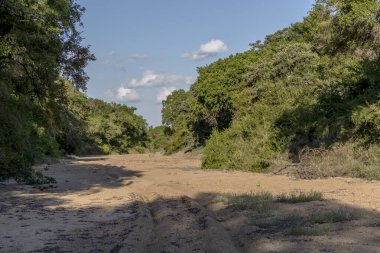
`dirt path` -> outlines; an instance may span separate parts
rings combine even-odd
[[[56,188],[40,189],[29,186],[12,184],[0,184],[0,252],[183,252],[380,252],[380,183],[340,178],[320,180],[294,180],[287,177],[239,172],[205,171],[200,170],[200,160],[196,157],[182,154],[168,157],[159,155],[132,155],[82,158],[74,160],[66,160],[59,164],[50,166],[46,173],[56,178],[58,182]],[[232,193],[237,195],[250,193],[269,192],[275,195],[291,192],[296,190],[308,192],[312,190],[322,192],[326,200],[295,204],[275,204],[263,214],[250,210],[237,209],[216,200],[221,194]],[[360,218],[350,218],[350,213],[360,213]],[[330,210],[339,210],[339,217],[332,215]],[[328,227],[328,230],[307,230],[311,229]],[[329,214],[328,218],[319,214]]]

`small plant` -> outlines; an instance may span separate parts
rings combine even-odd
[[[103,153],[106,154],[110,154],[111,152],[111,146],[107,144],[103,144],[101,148]]]
[[[261,185],[260,181],[257,181],[256,186],[258,188],[262,187],[261,186]]]
[[[294,192],[287,194],[282,194],[277,197],[277,202],[286,203],[298,203],[316,201],[322,201],[323,199],[323,195],[321,192],[311,191],[311,192],[304,193],[306,192]]]
[[[268,192],[261,192],[259,193],[254,193],[238,195],[234,194],[224,194],[217,197],[215,201],[224,203],[230,205],[239,210],[248,210],[248,209],[256,211],[260,213],[270,212],[274,208],[273,201],[273,195]]]

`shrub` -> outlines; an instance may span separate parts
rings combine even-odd
[[[232,127],[222,132],[214,131],[210,138],[207,142],[202,157],[202,167],[206,169],[233,169],[260,172],[265,172],[269,167],[271,159],[275,158],[279,148],[279,144],[272,139],[272,131],[267,127],[257,127],[260,121],[255,121],[250,118],[245,118],[240,121],[234,123]]]

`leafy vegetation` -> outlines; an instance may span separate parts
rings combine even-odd
[[[147,137],[145,120],[134,114],[134,109],[123,105],[109,104],[102,101],[88,98],[80,91],[85,91],[88,78],[83,70],[88,62],[95,59],[87,47],[81,45],[82,38],[78,29],[84,9],[73,0],[43,1],[6,0],[0,2],[0,158],[0,180],[12,177],[19,181],[25,181],[31,183],[39,183],[52,180],[32,170],[30,166],[46,157],[58,157],[64,153],[85,154],[120,152],[128,152],[133,149],[141,150],[146,144]]]
[[[377,153],[380,148],[380,82],[378,74],[380,67],[380,18],[380,3],[375,0],[350,1],[336,0],[317,0],[313,8],[302,22],[297,23],[266,37],[264,42],[257,41],[251,44],[251,50],[219,60],[209,65],[198,69],[199,76],[188,92],[173,93],[163,105],[163,121],[170,130],[175,142],[166,144],[173,147],[166,150],[175,151],[190,145],[197,146],[205,146],[202,159],[203,169],[233,169],[266,172],[273,168],[275,161],[285,158],[289,164],[298,164],[298,175],[305,178],[313,178],[327,176],[354,176],[375,179],[380,179],[380,166]],[[345,151],[343,160],[341,151]]]

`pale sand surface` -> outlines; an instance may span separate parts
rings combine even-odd
[[[198,157],[184,154],[165,156],[154,154],[116,155],[100,157],[86,157],[70,160],[65,160],[58,164],[51,165],[45,173],[56,178],[58,187],[41,190],[30,186],[13,184],[0,184],[0,252],[200,252],[380,252],[380,182],[371,182],[358,179],[339,178],[315,180],[296,180],[288,177],[242,172],[210,171],[200,170],[200,161]],[[267,191],[275,195],[295,191],[321,191],[327,200],[298,204],[282,204],[278,216],[298,213],[308,215],[328,210],[356,210],[362,214],[361,219],[347,222],[334,223],[328,233],[318,236],[291,236],[286,234],[289,224],[280,221],[276,226],[258,227],[252,219],[257,219],[248,211],[239,211],[214,201],[215,197],[223,193],[233,193],[238,194]]]

